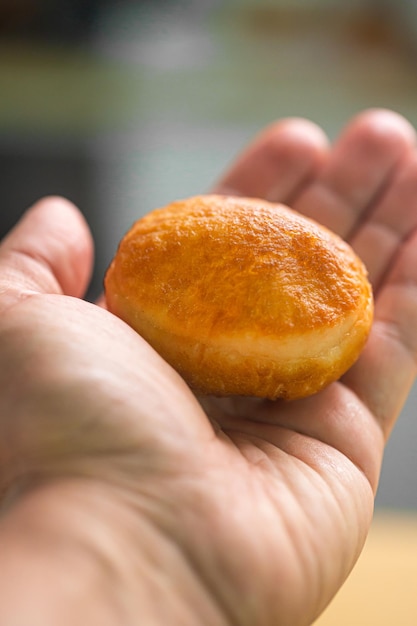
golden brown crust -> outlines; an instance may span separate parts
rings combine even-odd
[[[366,339],[371,324],[373,308],[371,289],[362,263],[346,243],[326,229],[283,206],[256,199],[215,196],[197,196],[154,211],[134,224],[122,241],[104,280],[108,308],[132,326],[179,371],[192,387],[202,392],[223,395],[233,394],[291,398],[309,395],[340,376],[356,359]]]

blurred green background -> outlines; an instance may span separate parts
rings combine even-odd
[[[0,233],[5,234],[27,206],[44,194],[63,194],[79,205],[89,222],[96,241],[96,267],[88,297],[93,298],[100,292],[103,274],[123,233],[138,216],[173,199],[206,191],[255,133],[273,120],[287,116],[304,116],[320,124],[333,139],[350,117],[367,107],[389,107],[403,114],[417,127],[417,6],[413,1],[261,0],[2,0],[0,7],[0,182],[2,194]],[[377,502],[378,507],[417,510],[417,394],[414,390],[387,450]]]

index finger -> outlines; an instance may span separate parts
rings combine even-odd
[[[328,141],[323,131],[314,123],[302,118],[288,118],[272,124],[262,131],[241,154],[215,188],[216,193],[263,198],[273,202],[283,202],[289,204],[292,200],[316,174],[328,150]]]

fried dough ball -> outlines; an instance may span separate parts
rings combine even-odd
[[[340,377],[357,359],[364,345],[372,323],[373,309],[372,292],[364,266],[348,244],[325,228],[282,205],[251,198],[205,195],[174,202],[149,214],[136,222],[122,240],[105,277],[105,292],[108,309],[129,324],[169,362],[196,392],[220,396],[237,395],[291,399],[304,397],[315,393]]]

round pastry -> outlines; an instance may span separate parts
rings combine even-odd
[[[373,299],[365,268],[348,244],[325,228],[282,205],[249,198],[206,195],[175,202],[152,212],[136,222],[123,239],[105,277],[105,290],[108,309],[128,323],[156,349],[197,392],[218,395],[248,395],[261,397],[293,399],[313,394],[341,376],[355,361],[364,345],[372,323]]]

